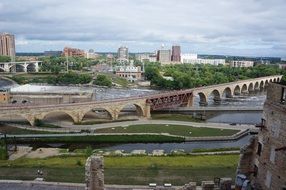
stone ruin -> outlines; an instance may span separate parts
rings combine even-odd
[[[104,190],[104,167],[103,158],[102,156],[98,156],[92,155],[87,159],[85,167],[85,179],[86,185],[85,190]],[[220,184],[216,186],[214,181],[202,181],[201,188],[202,186],[202,190],[230,190],[231,188],[232,179],[230,178],[221,178],[219,183]],[[196,190],[196,182],[191,182],[177,189],[178,190]],[[175,188],[161,187],[155,187],[156,190],[168,189],[170,190]]]
[[[103,157],[99,156],[94,156],[92,155],[87,159],[85,167],[85,178],[86,186],[85,190],[104,190],[104,170]]]

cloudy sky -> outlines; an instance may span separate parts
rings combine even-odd
[[[87,50],[92,48],[99,52],[106,51],[116,51],[119,46],[123,45],[128,46],[131,52],[141,52],[145,51],[152,52],[164,44],[169,47],[173,44],[181,44],[183,52],[187,53],[241,55],[252,56],[273,56],[286,57],[286,0],[280,0],[0,0],[0,31],[14,33],[16,37],[17,52],[41,52],[45,50],[62,50],[64,46],[71,46]]]

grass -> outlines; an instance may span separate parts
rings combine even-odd
[[[97,129],[96,132],[103,133],[168,133],[172,135],[184,136],[193,137],[217,136],[230,136],[240,131],[236,130],[225,129],[205,128],[201,128],[182,125],[173,125],[153,124],[148,124],[144,125],[131,125],[127,127],[117,127],[111,128]]]
[[[212,152],[216,152],[231,151],[235,151],[240,150],[240,147],[229,147],[225,148],[221,148],[205,149],[198,149],[200,148],[196,149],[194,149],[193,148],[192,153],[197,153]]]
[[[5,126],[1,126],[0,129],[0,133],[12,134],[16,134],[14,135],[19,134],[46,134],[57,133],[55,132],[38,131],[32,130],[17,128],[18,127]]]
[[[6,145],[4,140],[0,140],[0,160],[6,160],[8,158],[8,154],[6,149]]]
[[[102,143],[145,143],[154,142],[158,143],[169,142],[184,142],[185,139],[180,137],[173,137],[161,135],[99,135],[97,136],[74,136],[50,138],[18,138],[16,139],[17,143],[37,143],[41,142],[46,143],[87,143],[91,142]],[[12,139],[8,139],[8,141],[10,140]]]
[[[202,120],[195,118],[194,119],[191,115],[177,114],[162,114],[152,113],[152,119],[157,120],[168,120],[181,121],[198,122],[202,122]]]
[[[114,76],[112,76],[112,82],[120,85],[123,87],[127,87],[129,84],[129,82],[125,79],[120,77]]]
[[[229,176],[234,178],[236,168],[239,157],[238,153],[231,155],[191,156],[153,157],[143,156],[121,157],[104,157],[104,166],[105,182],[108,184],[138,184],[145,185],[151,182],[155,182],[161,184],[165,182],[169,182],[175,185],[182,185],[191,181],[199,182],[203,180],[213,180],[214,177],[224,177]],[[37,169],[41,168],[44,172],[44,178],[48,181],[73,182],[84,183],[84,164],[87,158],[83,156],[76,156],[74,157],[55,157],[43,159],[29,159],[25,158],[12,161],[0,161],[0,179],[35,179]]]

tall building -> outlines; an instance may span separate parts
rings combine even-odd
[[[252,61],[247,61],[241,60],[243,61],[231,61],[230,66],[231,67],[253,67],[254,66],[254,62]]]
[[[267,88],[267,97],[264,105],[262,123],[256,126],[260,128],[260,130],[257,137],[252,139],[250,144],[243,149],[237,173],[245,175],[250,182],[255,188],[253,189],[274,190],[281,190],[286,189],[286,118],[286,85],[271,83]]]
[[[167,50],[161,49],[162,50],[158,50],[157,55],[157,61],[161,62],[161,64],[169,64],[171,61],[171,50]]]
[[[119,59],[124,59],[128,60],[129,56],[128,52],[128,48],[127,47],[123,47],[123,46],[119,48],[118,51],[118,56],[117,54],[118,58]]]
[[[171,61],[174,62],[180,62],[181,60],[181,47],[179,46],[172,46],[172,52]]]
[[[74,48],[66,47],[65,47],[63,51],[63,56],[67,56],[74,57],[72,56],[79,57],[84,57],[85,55],[85,54],[84,50]]]
[[[7,33],[0,33],[0,55],[7,56],[9,56],[13,62],[14,60],[15,62],[15,39],[14,35]]]

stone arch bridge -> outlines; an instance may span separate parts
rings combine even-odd
[[[238,81],[222,84],[203,87],[193,89],[193,94],[194,96],[198,95],[200,99],[199,104],[200,102],[200,105],[204,106],[208,104],[209,97],[212,97],[214,102],[218,103],[220,102],[222,97],[230,98],[236,95],[244,94],[253,93],[256,91],[262,91],[262,90],[267,88],[268,84],[272,82],[279,82],[282,78],[281,74],[277,76],[272,76],[264,77]]]
[[[151,116],[150,112],[153,110],[183,106],[193,106],[194,96],[199,95],[201,105],[207,105],[208,97],[212,96],[214,97],[214,101],[219,102],[223,96],[229,97],[243,93],[247,93],[257,91],[266,88],[270,82],[276,82],[280,81],[282,77],[280,74],[276,76],[271,76],[238,81],[234,82],[191,89],[186,90],[174,91],[145,96],[134,97],[108,100],[78,103],[51,105],[24,105],[20,106],[10,105],[0,107],[0,117],[10,118],[21,117],[27,120],[33,126],[36,120],[43,120],[48,114],[62,112],[70,116],[75,123],[81,122],[85,115],[90,111],[96,109],[102,109],[106,111],[113,120],[117,120],[120,112],[123,108],[129,105],[135,105],[137,114],[141,117],[150,118]]]

